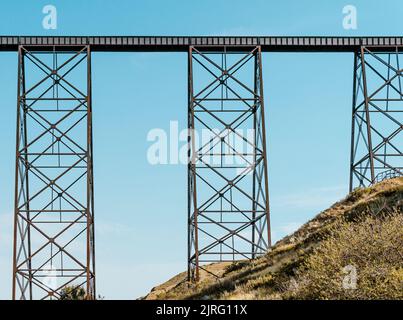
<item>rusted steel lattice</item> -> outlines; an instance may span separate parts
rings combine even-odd
[[[203,265],[207,263],[245,259],[252,259],[266,252],[271,243],[270,230],[266,141],[263,93],[261,48],[257,46],[241,50],[231,51],[231,47],[223,47],[214,52],[202,47],[189,47],[189,94],[188,125],[189,129],[188,208],[188,279],[198,281],[200,270],[208,272]]]
[[[95,298],[94,223],[92,128],[91,87],[91,54],[88,46],[52,47],[43,51],[30,47],[20,46],[18,50],[18,86],[15,211],[13,271],[13,299],[58,299],[63,288],[67,285],[80,285],[85,288],[89,299]]]
[[[377,47],[368,47],[362,46],[359,52],[355,53],[354,73],[353,116],[351,162],[350,191],[355,187],[364,187],[385,179],[403,175],[403,139],[402,135],[403,127],[403,100],[401,55],[402,47],[391,47],[387,50]]]

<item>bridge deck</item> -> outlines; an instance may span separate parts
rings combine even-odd
[[[223,46],[227,46],[229,50],[238,50],[243,51],[252,46],[261,45],[262,51],[269,52],[355,52],[361,45],[370,46],[377,46],[376,50],[389,51],[394,51],[394,46],[403,46],[403,37],[399,36],[395,37],[385,37],[381,36],[367,37],[316,37],[244,36],[135,36],[55,36],[51,37],[45,36],[0,36],[0,51],[17,51],[19,45],[32,46],[38,46],[38,49],[45,50],[52,50],[49,46],[55,45],[61,48],[74,45],[91,45],[91,51],[114,52],[147,52],[151,51],[158,52],[186,52],[189,46],[204,46],[208,50],[214,50]]]

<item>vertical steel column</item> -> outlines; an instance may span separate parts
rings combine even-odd
[[[189,135],[188,200],[188,280],[199,280],[201,271],[211,273],[204,265],[207,263],[251,259],[265,253],[271,244],[266,141],[261,50],[260,46],[249,48],[245,47],[244,51],[232,51],[232,47],[222,47],[214,51],[199,47],[190,47],[188,59],[189,95],[188,118]]]
[[[39,51],[32,47],[20,46],[18,60],[18,81],[17,114],[14,235],[13,272],[12,299],[59,299],[63,288],[67,286],[77,286],[84,287],[88,299],[95,299],[95,271],[93,173],[91,74],[90,48],[86,46],[59,47],[55,46],[45,52]]]
[[[352,113],[351,132],[351,136],[350,149],[351,147],[350,156],[350,176],[349,187],[350,193],[353,189],[354,178],[355,144],[355,133],[356,119],[355,112],[356,114],[355,108],[356,110],[358,91],[357,93],[359,80],[357,78],[357,71],[359,63],[359,57],[357,52],[354,53],[353,72],[353,81],[352,104]]]
[[[352,130],[351,151],[350,192],[356,187],[364,187],[383,180],[403,175],[403,140],[401,135],[403,128],[403,108],[402,71],[400,67],[401,47],[395,47],[393,51],[383,52],[381,47],[368,47],[362,46],[359,52],[355,53],[354,73],[353,108],[352,117],[353,121]]]

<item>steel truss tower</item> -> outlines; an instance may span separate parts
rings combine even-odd
[[[189,143],[188,192],[188,280],[199,280],[200,270],[210,272],[203,267],[204,263],[250,259],[265,253],[271,244],[265,123],[262,72],[262,56],[260,46],[247,48],[243,51],[236,51],[229,47],[224,46],[214,51],[201,47],[190,47],[188,55],[189,104],[188,113]]]
[[[354,70],[354,83],[352,123],[350,191],[357,187],[364,187],[380,181],[384,179],[403,175],[403,139],[402,135],[403,125],[403,102],[401,56],[402,47],[392,47],[386,52],[378,47],[370,47],[362,46],[359,52],[355,53]]]
[[[91,94],[91,55],[89,46],[53,46],[42,51],[33,47],[20,46],[18,50],[18,82],[16,168],[13,273],[13,299],[59,299],[61,291],[66,285],[83,286],[89,299],[95,299],[94,223],[92,121]]]

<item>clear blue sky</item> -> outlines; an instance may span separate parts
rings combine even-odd
[[[93,93],[94,107],[97,283],[99,293],[107,298],[133,299],[146,293],[154,286],[186,268],[186,167],[181,165],[152,167],[147,161],[147,132],[154,128],[169,128],[169,120],[178,120],[183,129],[186,125],[186,111],[187,87],[185,54],[129,53],[95,53],[93,57]],[[5,35],[345,35],[401,35],[403,28],[403,6],[400,0],[331,0],[272,1],[268,0],[191,0],[51,1],[0,1],[0,34]],[[273,236],[276,241],[343,196],[348,190],[348,176],[353,58],[351,54],[267,54],[263,57],[266,104]],[[11,292],[12,209],[14,176],[17,57],[15,53],[1,53],[0,61],[0,299],[9,299]],[[342,28],[342,8],[349,4],[356,5],[358,12],[358,29],[349,31]],[[42,29],[42,7],[48,4],[55,5],[58,11],[58,30]]]

